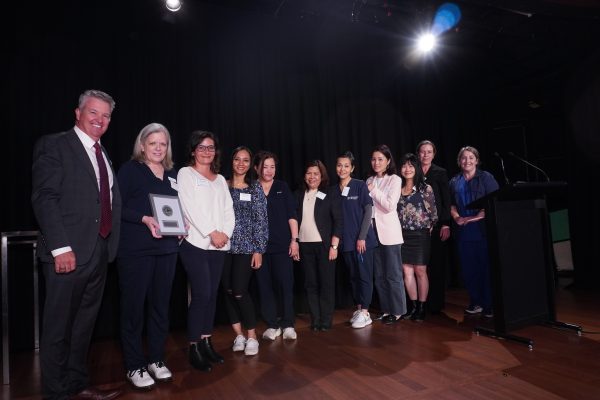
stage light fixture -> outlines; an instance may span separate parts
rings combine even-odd
[[[428,53],[432,51],[435,47],[436,43],[436,38],[433,34],[429,33],[420,36],[417,41],[417,46],[418,50],[422,53]]]
[[[181,9],[182,4],[180,0],[166,0],[165,4],[167,9],[170,11],[175,12]]]

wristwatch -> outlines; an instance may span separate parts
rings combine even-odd
[[[299,243],[300,241],[299,237],[295,237],[297,238],[292,238],[292,241]]]
[[[330,247],[334,250],[337,250],[338,249],[338,245],[333,244],[332,243]]]

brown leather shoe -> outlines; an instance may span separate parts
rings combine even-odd
[[[90,387],[83,390],[77,394],[71,397],[71,400],[110,400],[115,398],[122,393],[118,390],[103,390],[95,388]]]

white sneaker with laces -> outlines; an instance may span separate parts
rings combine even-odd
[[[283,339],[296,340],[297,338],[297,334],[294,328],[295,327],[285,327],[283,331],[283,336],[282,334]]]
[[[245,337],[242,335],[238,335],[235,339],[232,348],[234,352],[243,351],[244,351],[247,341]]]
[[[281,335],[282,332],[280,328],[274,329],[276,328],[269,328],[262,334],[263,339],[268,339],[274,341],[277,337]]]
[[[149,364],[147,368],[147,372],[157,381],[168,381],[173,377],[171,372],[162,361],[157,362]]]
[[[352,324],[352,327],[356,329],[363,328],[367,326],[372,324],[372,320],[369,313],[365,313],[361,312],[357,317]]]
[[[483,310],[484,309],[480,306],[476,305],[472,305],[465,309],[464,312],[470,314],[477,314],[482,312]]]
[[[147,390],[152,388],[156,382],[154,380],[148,373],[147,369],[143,367],[136,370],[128,371],[126,375],[128,380],[135,388]]]
[[[248,338],[250,339],[247,339],[246,344],[244,351],[245,355],[249,355],[248,356],[257,354],[259,349],[259,343],[256,339],[252,338]]]
[[[358,310],[355,310],[352,316],[349,321],[352,324],[356,319],[362,312],[360,309],[356,309]]]

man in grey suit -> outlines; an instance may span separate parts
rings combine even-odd
[[[119,395],[119,391],[106,391],[90,387],[87,369],[87,355],[95,322],[102,298],[106,278],[107,264],[115,258],[119,239],[121,202],[115,173],[105,152],[99,142],[109,125],[115,102],[109,94],[95,90],[88,90],[80,95],[78,106],[75,110],[76,122],[73,128],[65,132],[44,136],[38,140],[34,148],[32,174],[32,206],[41,231],[37,249],[42,265],[46,287],[46,293],[40,350],[43,396],[49,399],[111,399]]]

